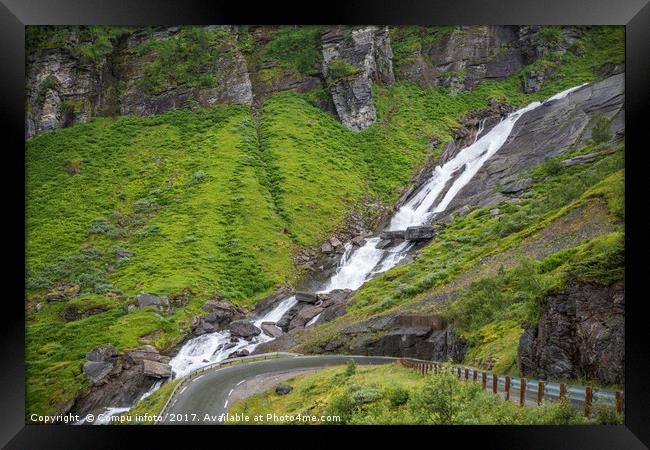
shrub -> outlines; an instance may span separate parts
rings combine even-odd
[[[388,395],[388,399],[391,406],[395,408],[403,405],[407,403],[410,396],[409,391],[401,387],[398,387],[393,389],[389,390]]]
[[[542,423],[554,425],[568,425],[585,423],[583,416],[579,410],[573,407],[568,399],[562,399],[545,405],[542,416]]]
[[[135,213],[149,213],[154,212],[157,208],[157,204],[155,201],[147,199],[140,199],[135,202],[133,206]]]
[[[596,423],[604,425],[618,425],[624,423],[622,415],[618,413],[615,406],[604,402],[596,401],[594,404],[594,414],[593,419]]]
[[[458,401],[458,382],[451,372],[449,364],[445,364],[441,372],[437,375],[431,377],[425,382],[425,386],[413,396],[410,407],[417,421],[421,423],[453,424],[460,405]]]
[[[356,67],[350,64],[343,60],[338,59],[334,59],[329,62],[328,68],[328,79],[331,83],[335,83],[345,79],[350,80],[361,70]]]
[[[195,172],[192,177],[192,183],[196,184],[200,183],[204,181],[206,175],[204,171],[198,170],[200,171]]]
[[[610,124],[609,120],[606,116],[601,114],[596,119],[596,123],[592,129],[591,133],[591,137],[594,144],[600,144],[608,142],[612,139],[613,136],[610,130]]]
[[[350,394],[350,398],[354,405],[357,406],[365,404],[374,402],[382,398],[382,394],[378,389],[372,388],[362,388],[355,391]]]
[[[556,175],[563,169],[563,165],[558,159],[554,158],[546,158],[542,164],[542,168],[543,172],[547,175]]]
[[[345,375],[349,377],[350,376],[354,375],[356,372],[356,363],[353,359],[349,359],[346,365]]]

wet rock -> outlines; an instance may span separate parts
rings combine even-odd
[[[428,240],[433,238],[437,234],[437,230],[430,226],[413,226],[406,229],[404,234],[405,240],[411,241],[415,241]]]
[[[300,309],[296,315],[292,319],[288,327],[289,330],[296,328],[300,328],[305,326],[306,324],[323,311],[324,307],[312,305],[307,305]]]
[[[282,335],[283,331],[279,328],[278,328],[274,322],[263,322],[261,325],[261,329],[263,333],[269,336],[269,337],[276,338]]]
[[[331,239],[330,237],[329,243],[331,246],[331,247],[335,249],[342,246],[342,244],[340,240],[336,237],[332,237]]]
[[[293,387],[286,385],[280,385],[275,388],[275,393],[278,395],[286,395],[290,393],[293,389]]]
[[[389,240],[389,241],[401,239],[402,241],[405,237],[405,230],[398,230],[396,231],[384,231],[380,233],[380,238],[383,240]]]
[[[255,336],[259,335],[262,331],[251,322],[247,320],[238,320],[230,323],[229,327],[231,335],[244,338],[245,339]]]
[[[169,378],[172,374],[172,370],[169,364],[162,363],[150,360],[143,360],[143,366],[144,374],[151,377],[156,378]]]
[[[217,298],[214,298],[207,301],[202,307],[203,310],[209,313],[204,319],[204,321],[218,328],[222,328],[228,325],[231,321],[242,318],[244,315],[244,311],[230,303],[221,300]]]
[[[319,297],[315,294],[307,292],[295,292],[295,297],[298,302],[308,303],[313,304],[317,302]]]

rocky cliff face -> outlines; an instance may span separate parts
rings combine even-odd
[[[344,30],[340,27],[333,28],[323,35],[322,39],[323,47],[323,74],[328,79],[329,91],[332,97],[338,116],[347,127],[356,130],[363,130],[376,121],[376,113],[372,100],[371,82],[390,84],[395,81],[392,65],[392,53],[388,33],[388,27],[370,27],[356,27],[350,30]]]
[[[610,129],[616,141],[624,136],[624,74],[618,74],[596,83],[590,84],[576,91],[572,95],[549,103],[525,114],[518,120],[506,142],[493,157],[486,162],[473,178],[457,195],[446,210],[446,215],[469,205],[484,207],[495,205],[504,200],[509,192],[508,188],[512,183],[520,182],[520,186],[515,186],[516,191],[523,190],[533,180],[519,180],[521,174],[537,166],[547,158],[555,157],[586,144],[591,137],[591,130],[596,122],[596,118],[602,114],[611,120]],[[504,188],[500,193],[496,188],[499,183],[504,184]]]
[[[325,88],[329,98],[321,101],[321,108],[336,113],[344,125],[353,130],[364,130],[377,119],[372,97],[372,84],[391,84],[397,79],[414,81],[425,86],[447,86],[451,95],[475,87],[480,81],[488,79],[501,80],[513,74],[520,68],[551,52],[559,54],[573,49],[572,45],[585,29],[565,26],[551,36],[540,27],[526,26],[492,26],[458,27],[438,32],[436,39],[430,39],[397,62],[394,57],[389,28],[376,26],[350,27],[337,26],[324,29],[320,42],[310,43],[322,57],[321,66],[307,73],[284,68],[275,61],[258,58],[278,27],[252,27],[246,32],[235,26],[207,26],[200,28],[212,36],[206,43],[198,40],[197,45],[210,55],[198,74],[206,77],[189,81],[164,65],[165,43],[182,41],[186,38],[183,27],[138,28],[111,39],[112,51],[94,60],[69,50],[79,43],[79,35],[73,32],[68,36],[66,44],[29,55],[27,65],[26,137],[87,121],[93,116],[112,115],[153,115],[176,109],[189,109],[229,103],[259,106],[263,99],[276,92],[287,90],[302,92]],[[552,67],[525,72],[521,85],[526,92],[538,91],[542,81],[552,73]],[[151,73],[151,62],[163,62],[157,71],[170,74],[168,80],[152,89],[149,78],[161,76]],[[621,66],[603,69],[611,73],[621,72]],[[179,44],[180,52],[187,50]]]
[[[544,379],[572,379],[576,378],[595,379],[604,383],[623,384],[625,355],[624,340],[624,313],[625,297],[623,281],[609,286],[599,286],[572,284],[567,286],[564,292],[549,296],[541,307],[539,325],[526,329],[519,342],[518,357],[519,368],[523,376],[532,376]]]

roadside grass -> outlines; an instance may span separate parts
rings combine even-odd
[[[250,417],[250,421],[229,421],[230,424],[467,424],[577,424],[622,423],[622,418],[611,406],[599,405],[597,413],[590,419],[585,418],[581,412],[565,401],[546,401],[542,406],[521,408],[516,403],[504,401],[489,391],[483,391],[478,383],[469,383],[459,380],[451,373],[423,376],[414,370],[392,365],[358,366],[352,375],[342,366],[320,370],[312,374],[302,375],[282,383],[295,388],[287,395],[277,395],[274,389],[234,402],[228,411],[230,416],[237,414]],[[317,422],[300,420],[277,422],[267,420],[267,414],[281,416],[338,416],[341,421]],[[261,421],[254,421],[255,416],[262,417]]]

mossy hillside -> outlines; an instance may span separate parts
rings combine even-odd
[[[274,424],[287,422],[266,421],[267,413],[279,416],[339,416],[341,421],[317,422],[295,420],[292,424],[506,424],[570,424],[609,423],[613,418],[616,423],[622,423],[622,417],[618,416],[611,406],[599,405],[592,419],[585,419],[580,411],[566,402],[545,402],[542,406],[522,408],[512,402],[505,401],[488,391],[482,391],[480,383],[469,383],[459,380],[452,374],[430,375],[424,376],[412,369],[403,368],[396,365],[359,366],[352,372],[341,366],[321,370],[312,374],[302,375],[283,383],[295,388],[287,395],[277,395],[273,389],[233,403],[228,411],[230,415],[240,414],[252,418],[247,422],[229,422],[233,424]],[[262,416],[263,421],[255,422],[254,416]]]

